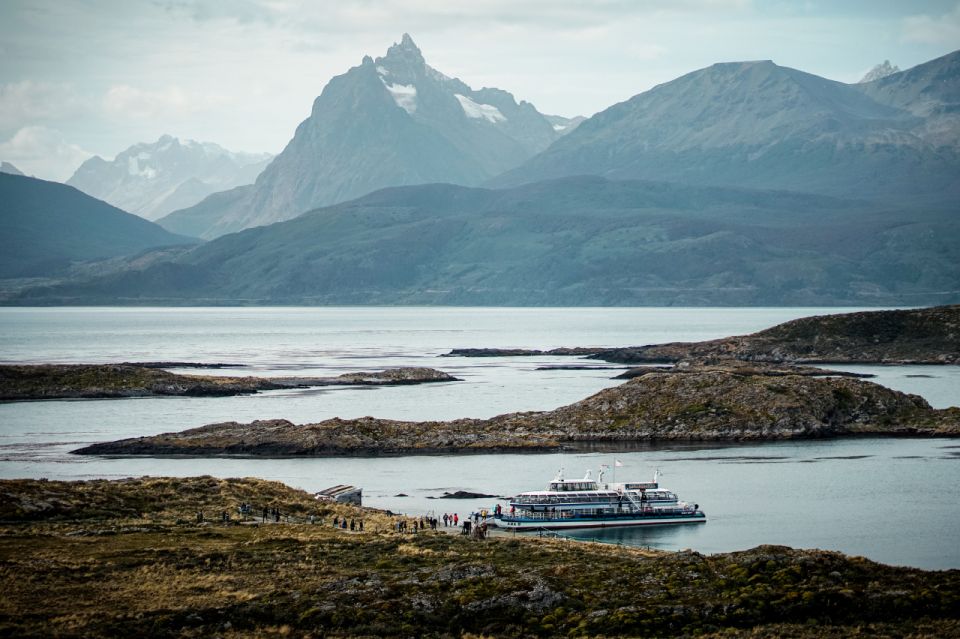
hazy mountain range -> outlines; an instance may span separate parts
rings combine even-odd
[[[283,153],[250,185],[219,192],[160,221],[169,228],[211,237],[248,226],[258,226],[199,245],[86,265],[73,278],[7,294],[4,303],[256,304],[260,303],[568,305],[918,305],[957,302],[960,290],[960,52],[859,84],[842,84],[766,61],[716,64],[651,89],[581,122],[543,115],[496,88],[476,91],[430,68],[408,36],[381,58],[369,59],[329,83]],[[399,185],[434,181],[485,184],[487,188],[439,184]],[[315,200],[336,203],[300,215]]]
[[[314,211],[289,221],[224,236],[159,264],[125,270],[82,284],[36,289],[18,300],[22,304],[61,302],[171,304],[371,304],[594,305],[854,305],[931,304],[955,298],[960,275],[960,221],[953,212],[905,211],[816,195],[578,177],[531,184],[504,190],[435,185],[388,188],[351,202]]]
[[[213,193],[252,183],[273,157],[268,153],[259,154],[231,152],[213,143],[189,140],[182,142],[177,138],[165,134],[155,142],[134,145],[119,154],[110,162],[96,155],[84,162],[66,183],[86,193],[149,220],[155,220],[173,211],[193,205]]]
[[[655,179],[692,184],[788,190],[914,204],[918,202],[960,203],[960,53],[954,53],[908,70],[862,84],[847,85],[764,61],[715,64],[649,90],[595,115],[542,153],[489,183],[497,187],[571,175],[590,174],[617,179]]]
[[[129,255],[153,248],[197,243],[195,239],[172,234],[153,223],[123,211],[63,184],[3,173],[0,177],[0,278],[17,278],[61,275],[76,262],[103,259]]]
[[[509,92],[493,88],[475,89],[430,67],[408,34],[390,48],[384,57],[363,59],[362,64],[331,80],[313,104],[311,115],[297,127],[294,137],[252,185],[212,197],[194,207],[173,213],[159,222],[169,230],[208,239],[242,229],[290,219],[310,209],[355,198],[382,187],[437,182],[474,185],[520,164],[574,128],[579,121],[542,114],[526,101],[517,102]]]

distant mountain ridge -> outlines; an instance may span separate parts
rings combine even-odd
[[[496,88],[475,89],[430,67],[410,36],[406,34],[380,58],[363,57],[362,64],[330,80],[314,103],[311,115],[299,125],[293,138],[253,185],[226,196],[218,194],[194,207],[175,212],[159,222],[169,230],[208,239],[247,228],[290,219],[310,209],[352,199],[382,187],[440,182],[475,185],[521,163],[576,126],[576,120],[540,114],[529,102],[517,102],[510,93]]]
[[[195,204],[212,193],[252,183],[273,157],[269,154],[232,152],[210,142],[182,141],[169,135],[163,135],[156,142],[136,144],[117,155],[111,162],[95,156],[84,162],[66,183],[92,196],[147,219],[156,220],[175,210]]]
[[[388,188],[350,202],[313,211],[289,221],[224,236],[160,264],[68,285],[34,289],[16,299],[19,304],[79,303],[204,304],[450,304],[473,305],[678,305],[703,306],[784,305],[903,305],[947,303],[960,297],[960,221],[952,211],[925,209],[909,212],[877,205],[806,194],[575,177],[495,190],[439,184]]]
[[[0,174],[0,278],[17,278],[56,275],[62,273],[76,261],[103,259],[132,254],[153,248],[196,243],[194,239],[173,234],[150,222],[95,199],[70,186],[23,176]]]
[[[960,147],[960,50],[948,55],[916,66],[901,72],[887,75],[874,81],[855,85],[857,89],[879,103],[907,112],[915,118],[915,124],[909,132],[929,147],[954,157]],[[960,173],[954,173],[952,185],[956,187]],[[957,189],[948,187],[947,194],[952,195]]]
[[[4,161],[0,163],[0,173],[6,173],[6,174],[23,176],[24,175],[16,166],[8,162]]]
[[[611,107],[582,123],[577,129],[519,167],[488,182],[494,186],[509,186],[550,178],[586,174],[618,179],[651,179],[703,185],[789,190],[852,198],[949,203],[960,201],[960,126],[957,121],[960,87],[960,51],[866,84],[847,85],[765,61],[716,64],[675,79]]]

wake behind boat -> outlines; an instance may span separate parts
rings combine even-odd
[[[603,483],[604,471],[601,467],[597,480],[593,480],[589,469],[583,479],[565,479],[561,470],[544,491],[523,492],[511,499],[509,511],[503,511],[499,506],[487,523],[508,529],[521,530],[595,528],[698,523],[704,523],[707,519],[697,504],[691,505],[678,499],[675,493],[659,486],[659,470],[650,482]]]

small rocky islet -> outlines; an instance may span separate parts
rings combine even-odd
[[[399,385],[459,381],[456,377],[435,369],[419,367],[395,368],[382,371],[348,373],[332,377],[275,377],[182,375],[170,372],[162,368],[181,367],[184,363],[166,362],[138,364],[44,364],[0,365],[0,401],[89,398],[111,398],[165,396],[215,397],[249,394],[267,390],[329,386],[363,385],[370,386]],[[237,365],[191,363],[190,368],[213,368],[236,367]]]
[[[835,552],[772,546],[712,555],[507,536],[479,540],[437,531],[395,533],[396,517],[382,511],[319,501],[308,493],[274,482],[252,479],[142,477],[133,479],[66,482],[35,480],[0,480],[0,635],[24,637],[207,636],[539,636],[679,636],[734,637],[957,636],[960,632],[960,570],[931,571],[889,566]],[[333,517],[365,521],[364,531],[332,528]],[[262,521],[262,508],[282,513],[279,523]],[[249,515],[237,513],[241,503],[253,506]]]
[[[960,409],[935,410],[919,396],[902,393],[862,379],[786,374],[782,367],[748,366],[679,366],[668,369],[654,368],[642,375],[573,404],[550,411],[511,413],[487,419],[411,422],[375,418],[333,419],[311,424],[295,424],[285,420],[261,420],[245,424],[234,422],[216,423],[179,432],[95,444],[75,451],[79,454],[122,455],[310,455],[315,456],[556,450],[594,444],[671,441],[754,441],[865,435],[953,436],[960,434]]]

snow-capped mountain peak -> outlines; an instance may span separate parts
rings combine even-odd
[[[96,155],[80,166],[67,183],[90,195],[106,201],[122,209],[149,219],[157,219],[174,210],[195,204],[211,193],[252,182],[273,156],[266,154],[257,154],[232,152],[214,143],[191,140],[182,141],[172,135],[162,135],[156,142],[135,144],[120,153],[110,162]]]
[[[315,100],[309,118],[300,124],[286,148],[247,191],[227,194],[193,208],[176,212],[160,223],[170,230],[207,238],[253,226],[285,220],[317,207],[347,200],[383,187],[439,182],[477,184],[529,158],[562,135],[552,125],[568,123],[550,121],[527,102],[518,102],[509,92],[489,87],[475,90],[462,81],[430,67],[408,33],[379,57],[364,56],[361,64],[332,79]]]

